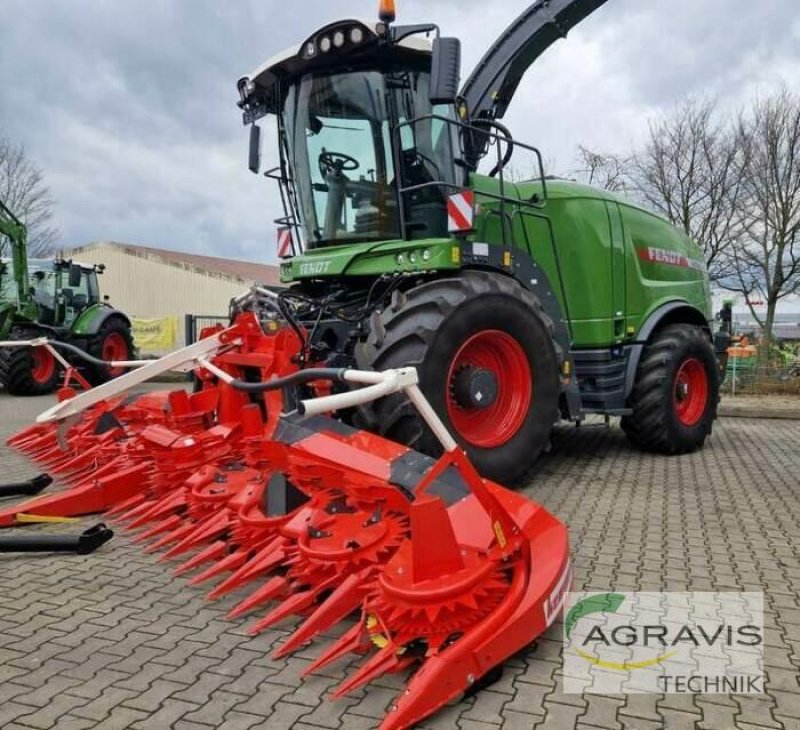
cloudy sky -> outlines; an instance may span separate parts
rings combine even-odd
[[[235,80],[278,51],[298,42],[327,21],[349,17],[375,18],[377,0],[136,0],[2,0],[3,21],[0,25],[0,134],[25,145],[30,157],[43,168],[57,203],[56,218],[64,248],[100,238],[261,261],[274,260],[274,218],[279,212],[271,182],[255,177],[246,170],[246,136],[236,104]],[[545,55],[527,75],[505,120],[517,137],[536,144],[558,172],[573,170],[575,148],[579,143],[604,151],[624,151],[643,138],[649,118],[671,108],[683,94],[715,96],[724,109],[734,109],[755,93],[766,93],[781,82],[797,89],[800,82],[800,9],[796,0],[612,0]],[[525,0],[397,0],[401,22],[435,21],[449,34],[463,38],[465,76],[500,31],[527,6]]]

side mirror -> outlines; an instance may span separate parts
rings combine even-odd
[[[261,164],[261,158],[260,127],[253,123],[250,128],[248,166],[251,172],[255,174],[259,172]]]
[[[433,44],[431,84],[430,89],[430,100],[432,104],[448,104],[453,103],[457,100],[460,83],[461,45],[459,38],[445,37],[434,38]]]
[[[68,279],[68,286],[71,288],[76,288],[80,287],[82,278],[82,272],[81,267],[77,264],[70,264],[69,268]]]

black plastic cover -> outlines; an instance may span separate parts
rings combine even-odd
[[[440,37],[433,40],[432,70],[430,90],[430,99],[433,104],[449,104],[455,102],[459,92],[461,60],[461,44],[459,38],[445,37]]]

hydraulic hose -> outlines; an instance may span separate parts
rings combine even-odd
[[[494,127],[505,137],[507,146],[506,151],[503,157],[489,173],[489,177],[495,177],[499,172],[505,168],[512,158],[514,151],[514,143],[513,136],[507,127],[495,120],[491,120],[490,125]],[[496,137],[496,142],[498,145],[502,142]]]
[[[305,384],[317,380],[325,380],[346,383],[345,375],[347,368],[313,368],[299,371],[284,377],[276,378],[263,382],[249,382],[234,378],[207,361],[201,361],[201,366],[208,370],[232,387],[237,390],[250,393],[260,393],[278,390],[288,387]]]
[[[105,367],[109,365],[111,361],[106,361],[95,357],[73,345],[62,341],[48,339],[47,344],[58,349],[67,351],[91,364],[96,366]],[[137,367],[144,365],[148,361],[113,361],[120,366]]]

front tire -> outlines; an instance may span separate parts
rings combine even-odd
[[[707,437],[711,434],[719,400],[720,376],[713,348],[705,332],[700,327],[684,324],[666,326],[656,334],[643,352],[630,402],[634,414],[621,419],[621,425],[629,440],[643,450],[667,454],[680,454],[694,451],[702,447]]]
[[[59,365],[50,351],[43,347],[20,347],[18,348],[0,348],[0,382],[4,383],[9,393],[13,395],[24,396],[37,396],[49,394],[55,391],[58,385],[60,370]]]
[[[506,484],[520,483],[528,477],[541,451],[548,446],[553,425],[558,419],[560,353],[553,339],[554,326],[536,297],[513,279],[501,275],[468,270],[456,278],[433,280],[396,296],[386,310],[373,316],[369,338],[355,348],[358,367],[379,370],[413,365],[418,369],[421,390],[482,475]],[[368,427],[384,435],[435,457],[442,449],[404,396],[396,395],[373,403],[365,413]]]

